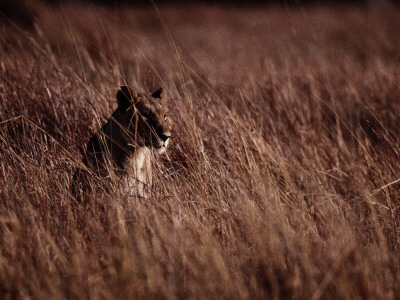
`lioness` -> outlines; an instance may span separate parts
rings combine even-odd
[[[150,96],[142,93],[136,93],[131,87],[121,86],[116,95],[118,106],[105,125],[92,136],[88,143],[83,162],[88,169],[100,177],[116,180],[129,195],[144,196],[144,188],[152,184],[151,153],[158,154],[163,153],[168,145],[170,137],[170,125],[164,104],[164,93],[162,87]],[[74,174],[74,193],[82,193],[83,186],[81,182],[84,173],[89,174],[81,169]]]

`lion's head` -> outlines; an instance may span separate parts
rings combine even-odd
[[[127,145],[138,146],[146,146],[153,150],[154,153],[159,154],[163,153],[168,145],[170,136],[170,124],[168,118],[166,109],[164,105],[164,93],[162,88],[156,91],[150,96],[140,93],[136,93],[131,87],[125,86],[121,86],[116,95],[118,106],[116,114],[113,114],[114,120],[120,128],[121,138],[124,139]]]

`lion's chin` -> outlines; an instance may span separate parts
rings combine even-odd
[[[159,155],[165,152],[166,148],[167,147],[161,146],[159,147],[154,147],[151,149],[153,153],[153,154],[158,155]]]
[[[157,146],[153,146],[151,149],[153,154],[158,155],[163,154],[166,150],[167,147],[169,143],[169,139],[164,142],[164,143]]]

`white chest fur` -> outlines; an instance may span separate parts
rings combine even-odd
[[[145,197],[150,186],[152,182],[151,157],[151,150],[147,147],[141,147],[136,149],[135,153],[132,158],[129,159],[126,166],[126,174],[123,180],[124,189],[129,196],[134,196]]]

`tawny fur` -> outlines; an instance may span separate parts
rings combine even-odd
[[[92,136],[88,143],[83,163],[88,170],[80,168],[75,174],[73,192],[82,195],[85,189],[84,177],[94,175],[116,182],[127,195],[145,196],[145,189],[151,186],[152,180],[151,158],[152,154],[160,154],[164,152],[168,144],[170,135],[170,125],[164,104],[163,90],[159,89],[150,96],[136,93],[132,88],[123,85],[116,95],[118,106],[105,125]]]

